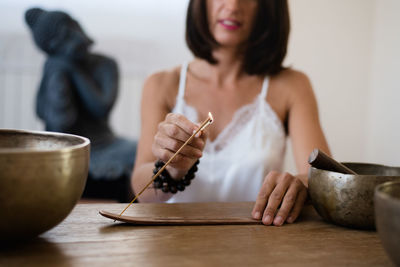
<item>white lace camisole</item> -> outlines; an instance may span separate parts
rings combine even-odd
[[[172,203],[177,202],[208,202],[212,201],[219,202],[250,201],[255,201],[265,176],[272,170],[281,171],[283,163],[286,144],[286,135],[281,121],[266,100],[269,81],[267,76],[263,82],[261,92],[252,103],[243,106],[236,111],[231,121],[222,131],[214,141],[207,140],[195,177],[190,185],[183,191],[177,193],[166,202]],[[172,112],[182,114],[193,122],[198,123],[204,118],[199,118],[196,109],[186,103],[184,97],[186,82],[187,64],[184,64],[181,69],[178,95],[176,99],[176,104]]]

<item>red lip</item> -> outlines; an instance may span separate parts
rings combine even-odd
[[[218,20],[218,22],[221,26],[228,30],[235,30],[239,29],[242,25],[240,22],[232,19],[222,19]]]

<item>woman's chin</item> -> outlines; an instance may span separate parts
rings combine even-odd
[[[239,46],[245,42],[242,38],[237,37],[239,36],[234,36],[233,34],[229,36],[222,36],[218,37],[218,36],[215,38],[217,42],[221,47],[234,48]]]

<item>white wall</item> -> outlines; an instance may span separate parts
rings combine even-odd
[[[319,106],[320,119],[334,157],[341,161],[365,161],[367,131],[366,130],[366,113],[368,108],[367,104],[369,96],[369,79],[373,18],[374,1],[356,0],[349,1],[345,0],[290,0],[292,31],[288,56],[286,62],[294,67],[307,73],[312,82]],[[289,166],[293,166],[289,158]]]
[[[397,155],[400,148],[397,138],[399,127],[399,113],[395,110],[400,97],[399,78],[400,46],[400,18],[396,15],[400,12],[399,0],[289,0],[292,19],[292,30],[286,63],[307,73],[312,81],[319,104],[321,121],[334,156],[340,161],[367,161],[400,166],[400,159]],[[6,101],[0,109],[0,127],[25,128],[41,128],[40,122],[31,123],[35,120],[33,111],[34,96],[44,58],[35,48],[23,19],[23,12],[29,7],[38,5],[50,9],[64,9],[79,21],[87,32],[97,42],[94,49],[117,58],[121,71],[121,83],[120,96],[111,118],[112,125],[119,134],[134,138],[139,134],[139,102],[143,80],[151,72],[169,66],[173,66],[191,58],[184,42],[184,23],[187,1],[181,0],[166,1],[158,0],[125,0],[104,1],[89,0],[85,1],[25,0],[2,0],[0,4],[0,71],[0,102],[8,94],[19,94],[25,106],[32,107],[26,111],[17,110],[10,112],[15,105]],[[27,69],[31,69],[31,78],[17,79]],[[289,155],[286,168],[293,170],[293,161]],[[13,86],[23,88],[15,93],[5,89]],[[6,79],[1,74],[11,70],[13,74]],[[10,117],[9,113],[20,113],[18,119]]]
[[[155,0],[137,1],[117,0],[111,2],[94,0],[82,1],[75,0],[67,1],[45,0],[21,0],[17,1],[5,0],[0,3],[0,16],[3,16],[0,25],[0,127],[15,128],[41,129],[42,125],[34,115],[34,93],[37,89],[40,78],[44,57],[36,48],[33,42],[28,28],[25,24],[23,14],[30,7],[38,6],[47,9],[62,9],[80,22],[87,34],[96,41],[93,50],[111,56],[117,60],[121,74],[121,83],[119,97],[111,117],[111,125],[118,134],[131,138],[138,138],[140,125],[139,110],[142,84],[145,77],[156,70],[176,65],[191,58],[190,54],[184,43],[184,25],[186,6],[186,1],[178,0],[165,1]],[[17,100],[9,102],[5,98],[18,98],[19,102],[22,95],[26,105],[18,105]],[[31,77],[20,79],[16,77],[29,75]],[[22,85],[19,80],[25,81]]]
[[[400,166],[400,61],[400,1],[396,0],[377,1],[376,8],[374,13],[375,19],[373,41],[373,48],[371,70],[371,92],[368,103],[368,119],[367,130],[368,134],[367,143],[367,159],[368,161]]]

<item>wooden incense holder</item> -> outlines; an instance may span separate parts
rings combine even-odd
[[[358,174],[344,165],[338,162],[320,150],[318,149],[314,149],[310,155],[308,161],[308,162],[311,166],[319,169],[337,172],[345,174]]]
[[[108,211],[102,210],[98,212],[104,217],[133,225],[227,225],[250,224],[262,224],[262,220],[257,220],[250,217],[254,206],[254,202],[235,202],[234,205],[230,202],[192,202],[190,203],[139,203],[135,204],[134,209],[127,210],[125,214],[121,216],[117,212],[123,204],[115,204],[107,207]]]
[[[206,216],[201,217],[168,217],[154,216],[142,217],[126,216],[113,213],[107,211],[101,210],[99,214],[107,218],[126,223],[133,225],[247,225],[262,224],[262,220],[256,220],[250,217],[239,217],[231,218],[215,217],[211,218]]]

